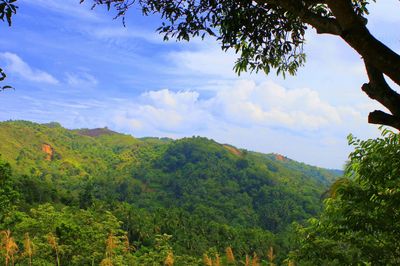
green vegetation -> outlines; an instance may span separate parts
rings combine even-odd
[[[335,182],[330,191],[330,197],[326,200],[324,210],[320,218],[310,220],[309,226],[300,230],[303,236],[299,245],[300,249],[297,253],[296,261],[302,261],[307,265],[400,265],[400,221],[400,136],[384,129],[382,138],[373,140],[361,141],[350,136],[348,142],[355,147],[355,151],[350,154],[350,160],[346,172],[346,177]]]
[[[293,161],[280,155],[255,153],[220,144],[205,138],[195,137],[178,140],[149,138],[138,139],[106,129],[67,130],[56,123],[42,125],[24,121],[0,122],[1,150],[0,174],[0,263],[6,265],[233,265],[295,265],[356,265],[396,265],[400,263],[399,228],[399,211],[400,139],[398,134],[383,129],[383,138],[363,141],[350,136],[349,141],[355,149],[346,168],[345,177],[339,178],[337,171],[313,167]]]
[[[3,158],[0,164],[1,184],[1,197],[0,230],[6,233],[19,250],[8,252],[4,245],[0,252],[3,262],[25,265],[113,265],[173,265],[204,265],[205,261],[226,265],[229,256],[224,255],[228,246],[238,260],[234,263],[257,261],[267,263],[268,257],[266,252],[272,247],[277,256],[269,255],[280,264],[294,247],[294,222],[301,223],[319,213],[322,208],[321,196],[327,189],[330,182],[338,177],[334,172],[304,165],[290,160],[280,161],[273,156],[245,151],[204,138],[196,137],[178,140],[150,138],[138,139],[111,131],[107,128],[91,130],[68,130],[55,123],[41,125],[24,121],[0,122],[0,152]]]

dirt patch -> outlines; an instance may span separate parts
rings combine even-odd
[[[275,154],[275,159],[279,161],[288,161],[288,159],[284,156],[279,154]]]
[[[47,161],[51,161],[53,159],[54,151],[54,149],[50,146],[52,145],[47,144],[43,144],[42,146],[42,150],[45,154],[46,152],[46,156],[45,160]]]
[[[228,145],[223,145],[223,147],[233,154],[239,156],[243,155],[242,154],[242,152],[236,148],[232,146]]]

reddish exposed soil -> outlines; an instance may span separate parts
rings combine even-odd
[[[53,148],[48,144],[43,144],[42,146],[42,150],[45,154],[46,152],[46,156],[45,160],[50,161],[52,160],[54,152]]]

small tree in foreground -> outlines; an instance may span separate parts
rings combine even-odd
[[[350,154],[350,161],[346,170],[346,178],[339,181],[331,192],[331,197],[325,201],[325,208],[320,218],[311,220],[309,227],[301,229],[302,238],[296,260],[309,262],[313,265],[358,265],[362,263],[376,265],[400,265],[400,139],[400,135],[383,129],[382,138],[362,141],[350,136],[349,143],[355,147],[355,151]]]

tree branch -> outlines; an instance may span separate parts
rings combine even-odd
[[[352,0],[326,0],[328,6],[332,11],[335,16],[335,17],[343,30],[344,31],[349,31],[354,28],[358,28],[366,25],[364,21],[360,16],[355,13],[352,3]]]
[[[255,2],[261,5],[266,4],[270,4],[275,6],[280,7],[287,11],[296,16],[303,22],[310,25],[316,29],[317,33],[324,34],[341,35],[342,32],[340,26],[334,18],[323,17],[311,12],[309,8],[312,4],[316,2],[320,3],[326,1],[306,1],[306,5],[303,4],[302,1],[294,0],[256,0]]]
[[[400,130],[400,95],[389,86],[386,81],[382,72],[377,69],[364,59],[364,61],[370,82],[362,86],[362,90],[372,99],[376,100],[388,109],[392,114],[385,113],[385,112],[376,110],[370,113],[368,118],[368,122],[374,124],[378,124],[390,126]]]
[[[309,24],[314,27],[319,34],[324,34],[341,35],[342,31],[339,25],[336,20],[336,19],[331,18],[327,18],[321,17],[309,11],[308,11],[303,18],[303,21],[308,24]]]
[[[390,126],[399,130],[400,130],[400,117],[397,117],[386,113],[382,111],[376,110],[372,112],[371,112],[368,117],[368,122],[372,124],[377,124]]]
[[[389,86],[386,81],[383,74],[373,66],[369,63],[365,61],[365,65],[370,82],[362,86],[362,90],[371,98],[379,102],[387,108],[388,108],[393,115],[400,116],[400,95]]]

